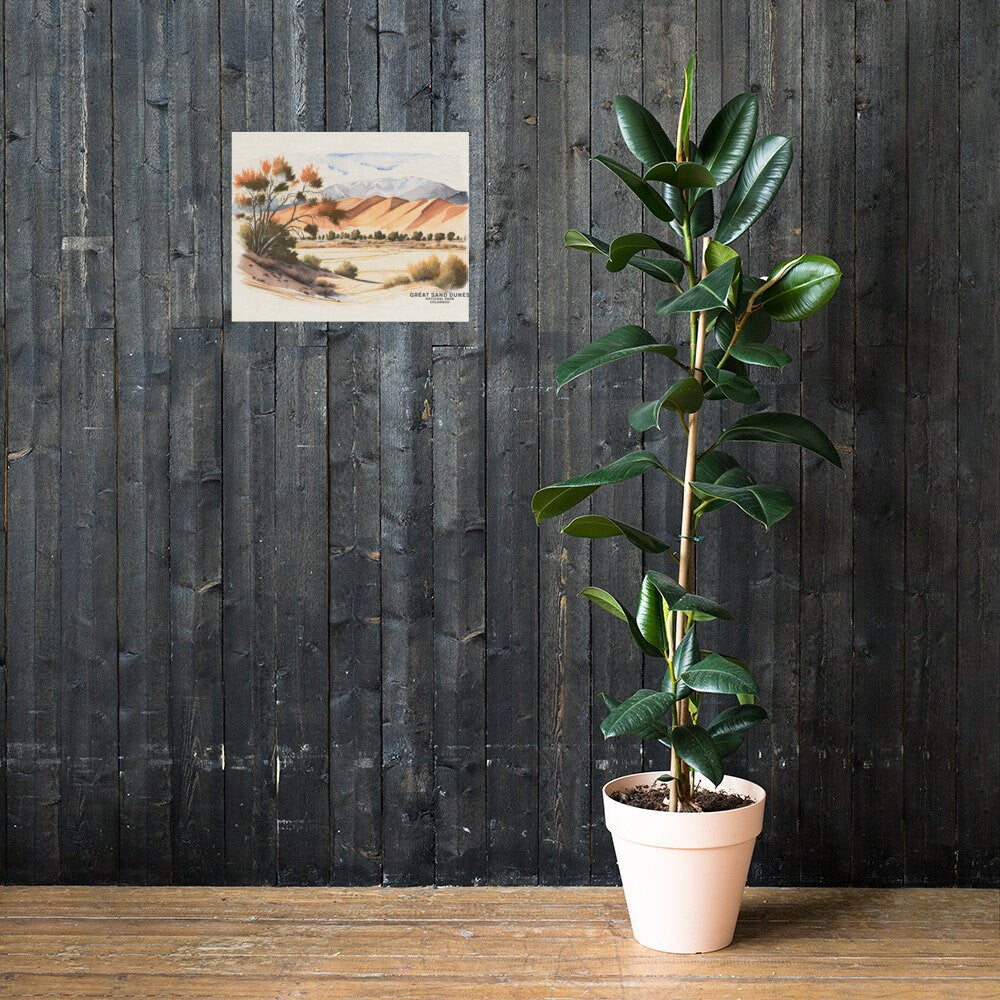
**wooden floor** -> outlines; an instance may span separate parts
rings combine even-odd
[[[828,998],[929,1000],[1000,997],[1000,892],[966,890],[748,890],[734,944],[723,952],[702,956],[665,956],[645,950],[632,941],[620,890],[599,888],[461,889],[278,889],[0,888],[0,997],[235,998],[242,1000],[305,998],[461,998],[467,1000],[546,998],[727,998]]]

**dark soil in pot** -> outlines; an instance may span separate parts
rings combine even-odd
[[[669,811],[668,801],[669,787],[666,783],[658,783],[654,785],[643,785],[621,790],[611,793],[613,799],[623,804],[656,811]],[[740,808],[752,804],[753,800],[748,797],[699,787],[694,790],[692,803],[683,805],[681,812],[716,812]]]

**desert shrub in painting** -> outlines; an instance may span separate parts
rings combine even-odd
[[[302,262],[310,266],[317,268],[321,268],[321,260],[316,254],[304,254],[301,258]]]
[[[414,282],[432,280],[436,280],[441,272],[441,263],[440,258],[435,255],[431,255],[416,263],[408,266],[408,271],[411,278]]]
[[[440,272],[434,282],[436,286],[442,289],[457,289],[465,286],[468,281],[468,268],[465,262],[455,254],[450,254],[441,265]]]
[[[359,268],[348,259],[343,261],[334,268],[334,273],[341,276],[351,279],[356,278]]]
[[[390,277],[383,282],[381,288],[390,288],[405,284],[411,283],[411,279],[409,275],[405,274],[397,274]]]
[[[317,224],[303,222],[306,216],[320,216],[335,224],[341,221],[344,213],[331,202],[321,200],[311,193],[322,186],[322,178],[311,163],[297,173],[282,156],[277,156],[234,174],[235,203],[238,209],[237,217],[244,220],[238,231],[241,240],[246,248],[258,256],[288,260],[297,237],[314,238],[318,232]]]

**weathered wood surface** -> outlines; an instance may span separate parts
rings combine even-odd
[[[538,482],[589,470],[639,443],[624,419],[630,405],[663,384],[661,358],[608,369],[556,396],[552,372],[563,354],[627,321],[662,330],[655,289],[560,248],[567,226],[613,235],[643,224],[636,202],[589,154],[629,160],[614,128],[613,96],[632,93],[668,120],[677,112],[682,62],[699,49],[699,128],[728,96],[750,87],[762,96],[761,129],[795,134],[796,164],[774,213],[744,245],[756,267],[775,254],[828,249],[846,275],[825,314],[781,335],[795,363],[763,390],[767,403],[802,412],[827,426],[844,459],[847,478],[787,450],[758,448],[755,468],[797,494],[801,508],[768,536],[730,511],[700,551],[701,589],[725,600],[741,624],[725,636],[759,671],[773,724],[749,738],[736,767],[769,787],[769,818],[751,876],[759,882],[995,885],[1000,879],[997,629],[997,284],[987,252],[998,226],[997,17],[988,5],[735,2],[450,0],[175,3],[35,0],[6,6],[4,21],[3,435],[0,877],[9,882],[250,883],[609,882],[618,876],[602,821],[601,784],[642,764],[641,748],[596,733],[600,694],[659,680],[609,619],[573,596],[590,581],[631,599],[643,562],[630,546],[565,539],[551,523],[536,530],[527,505]],[[229,133],[277,129],[469,131],[471,138],[470,325],[275,326],[229,322]],[[655,479],[624,484],[592,504],[672,538],[673,488]],[[676,434],[653,446],[678,461]]]
[[[323,998],[478,997],[491,998],[665,996],[895,1000],[987,1000],[1000,992],[1000,895],[990,890],[751,889],[746,892],[733,945],[708,955],[664,955],[642,948],[632,939],[621,891],[616,889],[531,887],[516,889],[205,889],[11,888],[0,890],[0,996],[102,997],[255,998],[294,996]]]

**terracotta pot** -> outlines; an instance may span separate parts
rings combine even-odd
[[[677,953],[699,953],[719,950],[731,944],[756,838],[762,830],[765,794],[760,786],[742,779],[726,776],[719,789],[750,797],[754,803],[738,809],[709,813],[671,813],[648,810],[616,802],[608,793],[653,782],[663,771],[656,771],[622,776],[607,783],[603,790],[606,824],[612,835],[634,936],[639,943],[654,950]]]

